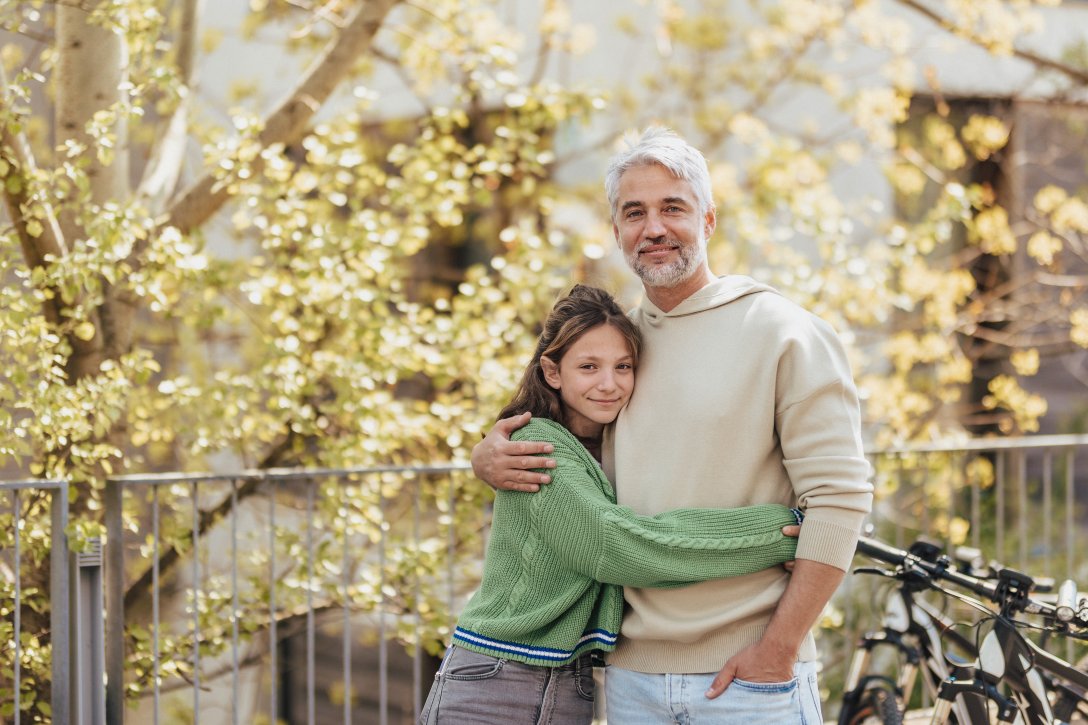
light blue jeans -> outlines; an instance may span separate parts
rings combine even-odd
[[[779,725],[821,725],[822,718],[815,662],[800,662],[795,665],[793,679],[780,683],[756,683],[735,679],[719,697],[710,701],[705,695],[717,673],[695,674],[649,674],[608,666],[605,677],[605,700],[608,725],[756,725],[760,723]]]

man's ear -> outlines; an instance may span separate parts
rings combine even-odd
[[[554,389],[559,390],[561,387],[561,383],[558,365],[546,356],[542,356],[540,360],[542,371],[546,382]]]
[[[716,210],[712,205],[707,211],[704,218],[705,228],[705,236],[708,241],[716,227]]]

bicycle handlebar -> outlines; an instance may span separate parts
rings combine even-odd
[[[1000,582],[996,583],[968,575],[950,568],[951,562],[944,556],[936,562],[929,561],[910,552],[894,547],[872,538],[863,536],[858,539],[857,551],[870,557],[898,567],[905,567],[924,574],[930,579],[943,580],[999,604],[1013,603],[1009,600],[1009,592]],[[1042,615],[1058,622],[1072,624],[1080,628],[1088,628],[1088,608],[1083,608],[1069,616],[1068,607],[1061,612],[1053,605],[1023,596],[1016,608],[1029,613]],[[1006,569],[1001,572],[1006,579],[1022,583],[1030,583],[1031,579],[1024,574]]]

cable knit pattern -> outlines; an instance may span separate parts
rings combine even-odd
[[[707,579],[752,574],[793,558],[797,542],[781,533],[781,527],[797,523],[797,513],[783,505],[765,504],[735,509],[676,509],[654,516],[640,516],[615,503],[615,492],[598,464],[570,432],[551,420],[535,419],[514,434],[516,440],[546,441],[554,444],[557,467],[550,472],[554,481],[534,494],[500,491],[497,495],[482,584],[465,609],[453,634],[455,644],[475,651],[537,665],[561,665],[592,649],[611,651],[615,645],[623,608],[621,584],[645,587],[677,587]]]

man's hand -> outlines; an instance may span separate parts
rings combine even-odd
[[[786,682],[793,678],[793,667],[797,654],[789,652],[787,648],[776,648],[765,640],[759,642],[746,648],[727,661],[725,665],[713,682],[706,695],[710,699],[714,699],[725,690],[735,677],[754,682]],[[783,535],[796,538],[800,535],[801,525],[788,525],[781,529]],[[793,572],[795,565],[795,559],[782,564],[787,571]]]
[[[528,492],[537,492],[540,484],[550,483],[550,475],[533,472],[534,468],[555,468],[554,459],[540,458],[533,454],[550,453],[555,449],[550,443],[525,441],[514,442],[509,439],[514,431],[528,423],[531,417],[528,412],[497,421],[482,441],[473,448],[471,462],[475,475],[492,487],[498,489]]]
[[[828,564],[806,559],[797,560],[789,582],[760,641],[742,650],[728,660],[705,695],[710,699],[719,696],[736,677],[755,682],[786,682],[793,678],[793,668],[805,637],[815,623],[820,613],[844,577],[844,571]]]
[[[708,699],[713,699],[721,695],[733,680],[738,677],[749,682],[789,682],[794,676],[794,665],[798,654],[786,648],[776,647],[764,639],[745,648],[729,659],[715,678],[710,688],[705,694]]]
[[[801,525],[788,525],[781,529],[784,536],[795,538],[799,537],[801,529]],[[786,571],[791,572],[794,570],[795,560],[791,560],[781,564]]]

